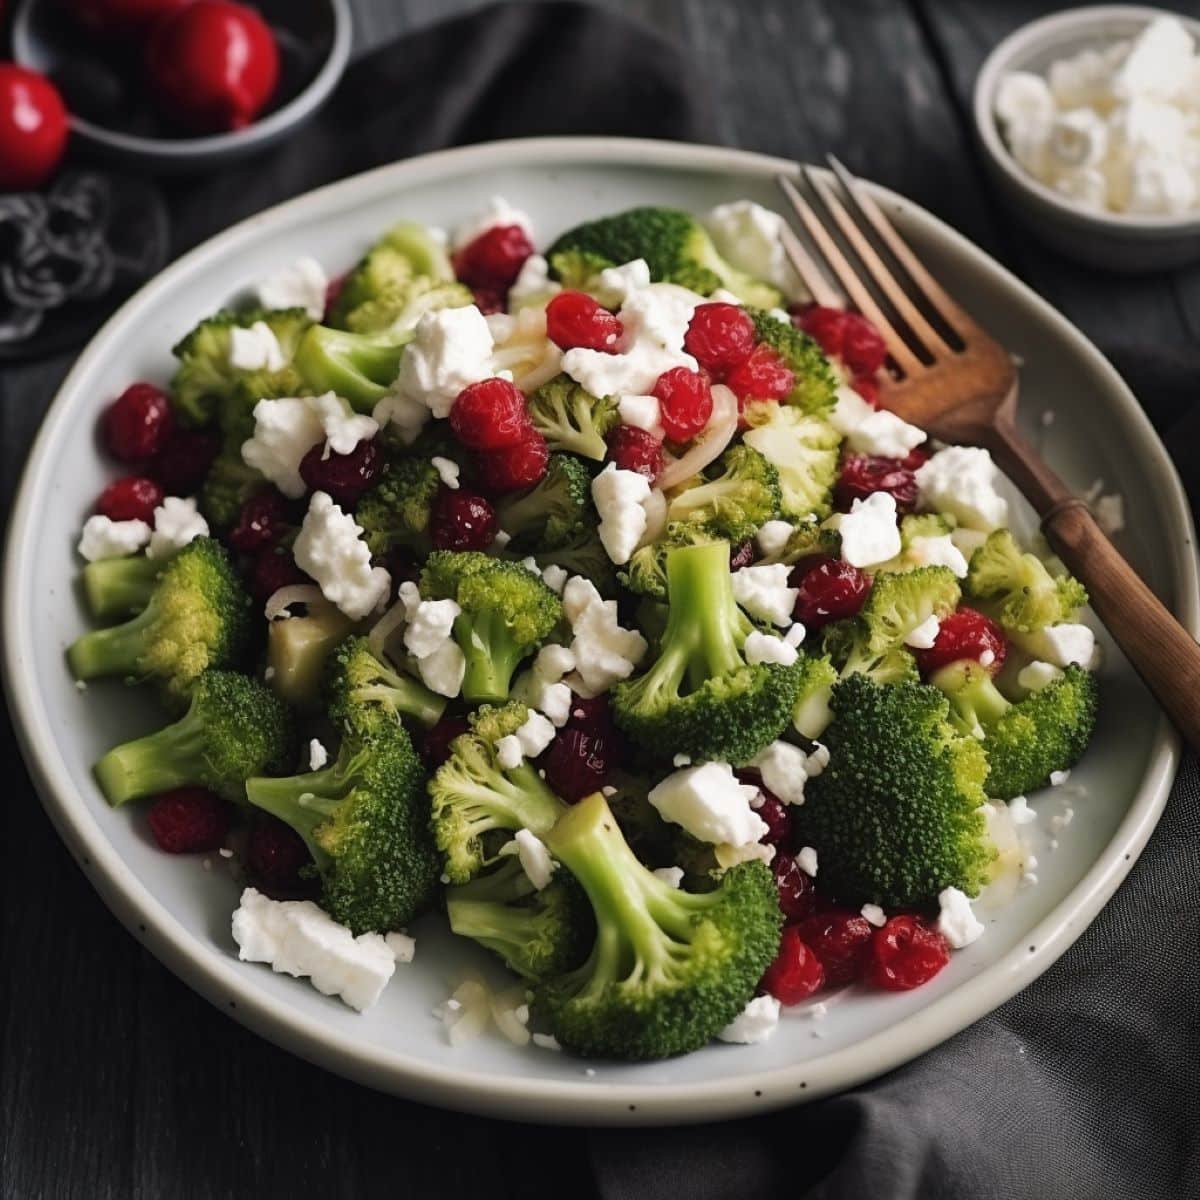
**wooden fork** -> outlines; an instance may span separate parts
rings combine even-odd
[[[814,245],[852,303],[881,333],[889,349],[891,374],[880,388],[881,404],[941,440],[985,447],[1040,515],[1042,531],[1068,568],[1087,588],[1094,609],[1188,743],[1200,747],[1200,648],[1109,541],[1083,500],[1075,496],[1016,428],[1018,373],[1012,356],[956,303],[921,264],[870,195],[832,155],[829,159],[840,189],[823,173],[804,166],[801,173],[825,212],[807,200],[786,174],[776,179]],[[841,307],[844,298],[794,232],[787,228],[783,240],[788,256],[817,303]],[[900,283],[875,246],[883,245],[909,278],[907,286]],[[954,347],[926,316],[933,313],[961,345]],[[857,269],[839,246],[834,228],[859,260]],[[882,297],[905,328],[903,334],[875,297]]]

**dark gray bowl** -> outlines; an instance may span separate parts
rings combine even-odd
[[[207,168],[262,151],[309,120],[329,96],[345,69],[351,46],[351,18],[347,0],[255,0],[255,4],[276,34],[281,54],[281,80],[275,96],[259,119],[245,129],[209,136],[184,137],[160,122],[144,95],[126,81],[137,76],[141,65],[131,61],[127,68],[106,66],[87,39],[74,31],[55,0],[25,0],[15,15],[12,32],[13,58],[19,63],[48,75],[61,87],[71,111],[70,126],[74,137],[114,160],[158,172],[185,172]]]

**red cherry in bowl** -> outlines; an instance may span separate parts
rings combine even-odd
[[[279,50],[270,28],[254,9],[228,0],[194,0],[155,25],[146,48],[146,68],[153,92],[177,120],[197,133],[215,133],[244,128],[254,121],[271,97],[279,80]]]
[[[68,135],[67,112],[59,93],[51,82],[36,72],[8,63],[0,63],[0,192],[33,190],[46,181],[59,165],[65,150]]]

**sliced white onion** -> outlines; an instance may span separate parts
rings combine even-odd
[[[521,1020],[518,1010],[525,1009],[524,1015],[528,1020],[528,1007],[523,986],[518,985],[492,995],[491,1002],[491,1015],[501,1033],[515,1045],[523,1047],[531,1041],[531,1035],[525,1021]]]
[[[514,372],[514,382],[519,389],[527,394],[537,389],[560,373],[562,353],[554,344],[549,344],[540,359],[526,370],[520,373]]]
[[[484,984],[476,979],[468,979],[457,988],[452,996],[461,1006],[446,1030],[451,1046],[458,1047],[480,1036],[486,1029],[491,1019],[491,1009],[488,992]]]
[[[663,492],[657,488],[653,488],[646,499],[642,502],[642,506],[647,516],[646,528],[642,536],[639,540],[637,548],[647,545],[657,540],[666,526],[667,502]]]
[[[724,452],[737,431],[738,417],[737,398],[731,390],[723,385],[717,384],[712,387],[713,411],[700,439],[683,455],[666,466],[656,482],[658,487],[665,491],[697,475]]]
[[[295,604],[313,605],[322,603],[324,598],[319,587],[314,584],[293,584],[278,589],[267,600],[264,609],[264,614],[267,621],[275,620]]]
[[[393,633],[403,626],[406,620],[406,607],[403,600],[397,600],[372,626],[367,635],[369,648],[376,658],[384,657],[386,644]]]

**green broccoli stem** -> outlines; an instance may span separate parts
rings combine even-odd
[[[326,870],[332,859],[320,840],[317,831],[331,819],[353,786],[353,764],[347,764],[340,755],[334,763],[318,771],[287,777],[256,777],[246,782],[246,795],[250,804],[278,818],[291,827],[303,840],[320,870]]]
[[[321,326],[312,326],[300,341],[293,363],[307,384],[316,392],[333,391],[348,400],[356,411],[368,413],[387,392],[388,386],[396,378],[404,349],[413,334],[356,334]]]
[[[142,556],[100,560],[88,563],[83,570],[82,579],[85,597],[91,615],[98,620],[134,616],[146,608],[165,563],[163,559],[150,559]]]
[[[986,730],[998,722],[1010,706],[1010,702],[1000,693],[987,669],[974,660],[963,660],[943,667],[931,676],[929,682],[945,694],[950,703],[952,719],[962,731],[978,738],[983,738]]]
[[[448,703],[446,698],[438,695],[415,680],[383,667],[378,682],[355,689],[354,698],[357,702],[378,704],[395,714],[409,717],[426,728],[431,728],[441,717]]]
[[[538,927],[541,914],[535,907],[522,907],[489,900],[476,900],[453,895],[454,889],[449,889],[446,897],[447,915],[451,929],[455,934],[475,940],[507,961],[518,960],[539,933]]]
[[[732,673],[745,665],[740,651],[747,629],[747,624],[734,600],[729,564],[729,545],[720,540],[711,544],[676,548],[669,552],[667,560],[667,578],[669,614],[663,641],[666,656],[687,655],[686,674],[689,686],[694,689],[703,685],[708,679]]]
[[[148,638],[159,621],[158,605],[151,599],[141,613],[123,624],[86,633],[72,643],[67,652],[68,663],[76,679],[87,680],[117,675],[136,676],[139,672],[139,663],[147,649]]]
[[[197,765],[205,750],[206,742],[205,718],[191,708],[180,720],[156,732],[117,746],[104,755],[95,765],[94,774],[109,804],[115,808],[130,800],[193,784],[200,775]]]
[[[456,618],[453,630],[455,638],[463,652],[466,662],[461,695],[468,704],[501,703],[508,698],[513,674],[529,648],[518,647],[500,616],[485,610],[469,614],[464,612]]]

